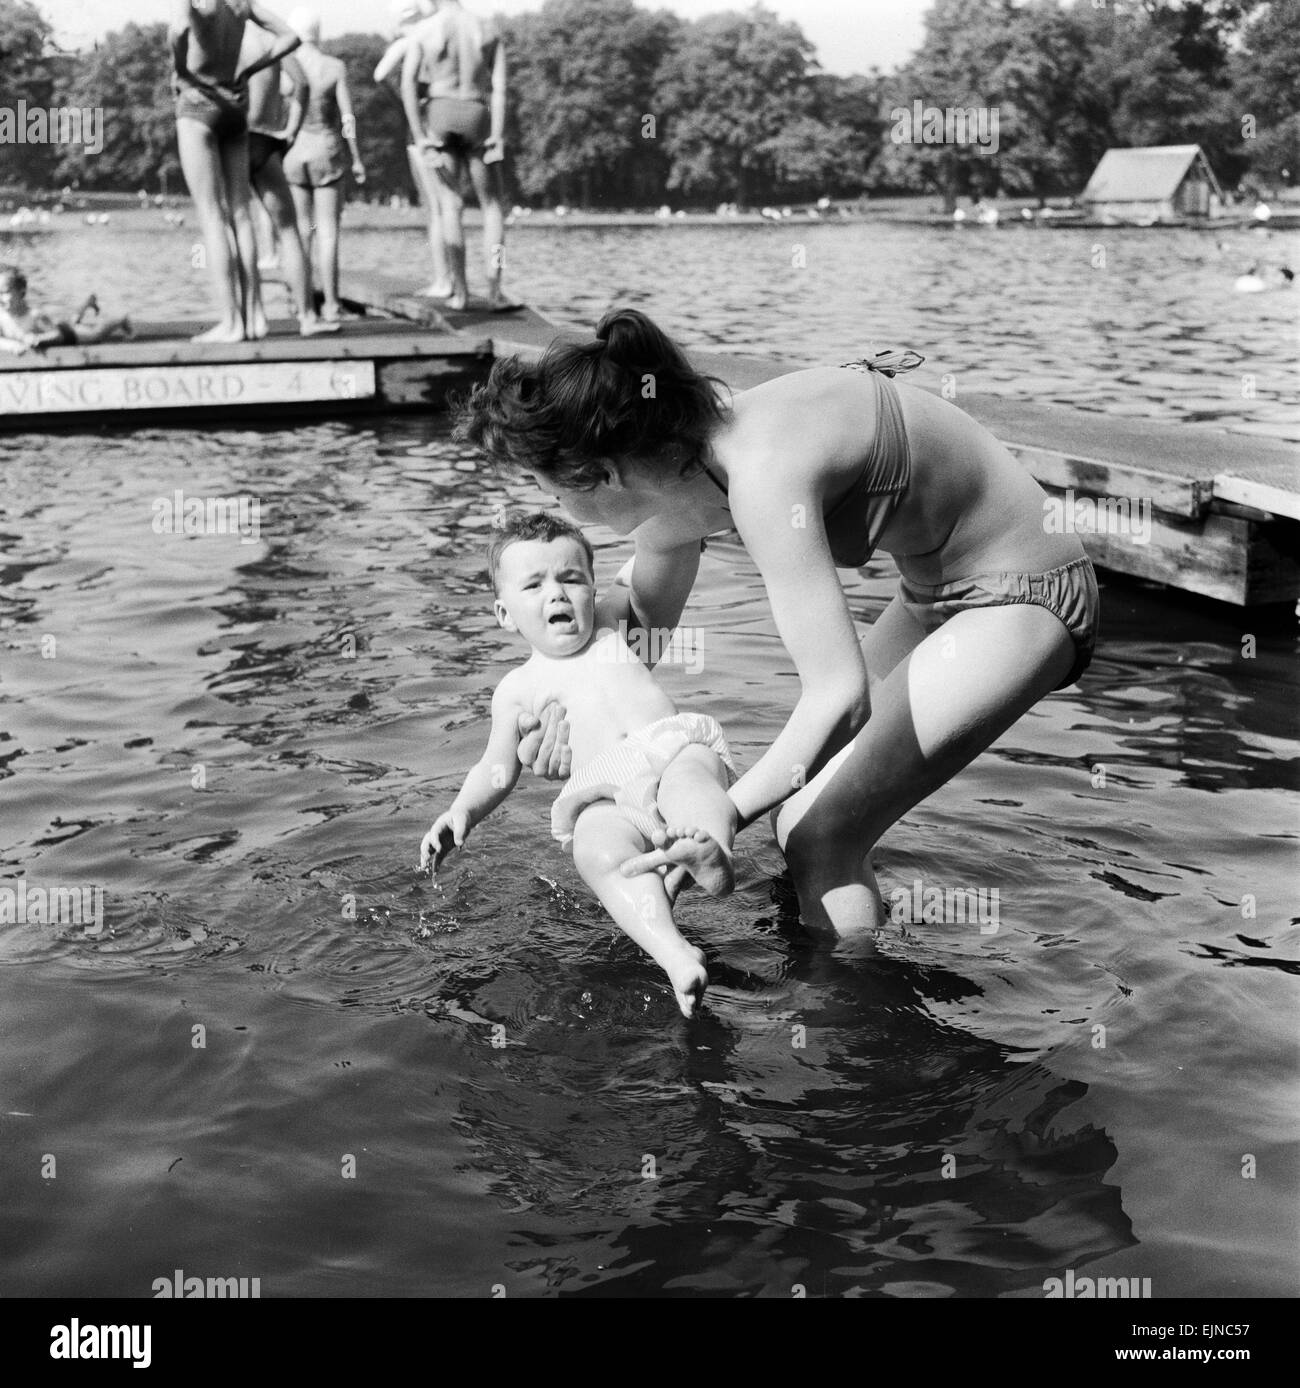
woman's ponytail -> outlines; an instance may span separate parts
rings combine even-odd
[[[536,368],[526,368],[516,358],[496,362],[486,385],[478,388],[460,412],[456,436],[482,447],[492,460],[504,466],[542,472],[561,485],[584,489],[600,485],[609,460],[638,460],[661,466],[671,454],[678,469],[707,456],[710,435],[725,414],[716,389],[721,383],[696,371],[673,340],[641,311],[627,308],[608,311],[599,322],[594,339],[579,343],[558,339],[547,348]]]

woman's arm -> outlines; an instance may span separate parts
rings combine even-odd
[[[496,158],[500,158],[503,151],[507,100],[507,67],[504,43],[498,34],[496,42],[491,84],[490,119],[490,133],[486,144],[489,150]]]
[[[731,488],[731,509],[738,531],[763,578],[777,631],[798,672],[802,692],[787,722],[770,747],[730,790],[742,826],[752,822],[806,784],[836,752],[848,743],[869,716],[868,676],[858,637],[828,546],[820,500],[813,482],[819,462],[815,459],[792,466],[773,460],[746,470],[755,483]]]
[[[169,37],[176,75],[180,80],[192,85],[200,85],[188,68],[188,52],[190,32],[190,0],[172,0],[172,19],[169,28]]]
[[[401,89],[404,110],[406,114],[412,142],[418,149],[429,143],[422,125],[418,98],[417,83],[423,55],[421,45],[412,41],[406,48],[402,66]]]
[[[341,119],[342,134],[348,145],[352,155],[352,169],[353,175],[358,184],[365,183],[366,176],[356,136],[356,122],[347,81],[346,70],[341,61],[337,80],[336,93]]]
[[[698,573],[701,545],[697,539],[687,543],[665,542],[657,539],[646,526],[634,536],[636,549],[633,559],[626,564],[601,599],[602,609],[609,616],[611,626],[626,621],[629,629],[670,632],[677,627]]]
[[[408,37],[402,37],[390,44],[383,55],[373,74],[373,79],[376,84],[384,82],[391,72],[395,70],[403,60],[410,41]]]
[[[280,137],[290,144],[295,141],[305,118],[307,90],[306,74],[296,60],[290,57],[281,64],[281,95],[287,99],[288,109],[286,125],[279,133]]]
[[[235,77],[236,84],[244,83],[250,75],[278,61],[300,46],[301,40],[297,33],[278,14],[261,4],[259,0],[253,0],[249,12],[249,17],[262,28],[275,36],[275,41],[265,53]]]

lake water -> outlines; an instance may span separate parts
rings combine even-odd
[[[213,428],[0,439],[0,878],[104,889],[104,929],[0,924],[1,1295],[148,1296],[157,1277],[258,1276],[263,1295],[837,1295],[1041,1297],[1049,1276],[1150,1277],[1155,1297],[1296,1293],[1297,639],[1290,617],[1262,619],[1120,582],[1105,583],[1103,640],[1082,685],[1054,694],[885,837],[876,856],[885,890],[917,884],[999,891],[999,928],[918,923],[885,931],[874,960],[847,958],[802,936],[778,853],[761,826],[741,837],[738,893],[723,903],[685,901],[679,919],[711,961],[707,1011],[684,1023],[655,967],[615,933],[546,832],[551,789],[529,779],[434,885],[413,871],[420,837],[480,750],[490,689],[519,652],[491,620],[480,553],[497,503],[541,498],[482,476],[437,420],[405,417],[276,429]],[[854,228],[519,233],[513,244],[514,281],[543,312],[583,323],[612,301],[639,303],[693,342],[817,359],[912,344],[965,387],[1285,434],[1295,298],[1232,295],[1233,256],[1192,233],[1112,233],[1106,271],[1088,263],[1097,234]],[[687,620],[703,629],[702,671],[663,670],[676,700],[718,714],[743,766],[773,737],[796,691],[752,565],[726,542],[710,546]],[[205,307],[185,234],[127,219],[21,247],[34,286],[171,316]],[[259,499],[261,539],[154,533],[155,502],[175,492]],[[425,269],[416,232],[371,232],[344,244],[355,261],[414,277]],[[893,593],[886,562],[845,579],[854,613],[869,623]],[[602,578],[625,551],[600,545]]]

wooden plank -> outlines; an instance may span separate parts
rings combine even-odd
[[[386,404],[403,407],[423,406],[433,409],[443,408],[453,392],[465,390],[483,378],[491,366],[491,354],[486,352],[480,356],[449,359],[417,359],[408,361],[392,360],[381,363],[379,367],[379,393]]]
[[[195,331],[200,325],[194,323],[170,325],[175,330],[169,337],[145,337],[84,347],[52,348],[40,354],[0,355],[0,380],[5,374],[71,370],[103,366],[143,367],[289,361],[374,360],[407,356],[450,357],[480,354],[489,348],[487,338],[457,333],[436,334],[406,324],[346,322],[338,335],[304,338],[297,335],[273,335],[259,341],[230,344],[197,344],[189,341],[185,330]]]
[[[1216,500],[1235,504],[1295,520],[1300,520],[1300,496],[1294,488],[1289,489],[1275,484],[1223,473],[1213,480],[1213,495]]]
[[[1211,490],[1210,483],[1097,459],[1080,457],[1068,452],[1024,445],[1004,439],[1004,444],[1040,484],[1057,489],[1069,489],[1095,497],[1112,497],[1148,502],[1155,510],[1188,518],[1199,516],[1208,506]]]
[[[56,372],[32,371],[0,377],[0,417],[142,410],[203,409],[368,399],[377,393],[373,362],[346,362],[282,362],[222,363],[200,366],[115,367]]]
[[[1091,533],[1078,530],[1086,551],[1098,566],[1125,575],[1160,582],[1190,592],[1242,606],[1300,600],[1300,538],[1289,523],[1267,523],[1245,517],[1208,512],[1199,518],[1183,518],[1151,512],[1146,543],[1134,533]],[[1049,488],[1049,494],[1065,502],[1063,495]]]

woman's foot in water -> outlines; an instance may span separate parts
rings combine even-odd
[[[445,300],[450,298],[452,294],[452,286],[449,280],[436,280],[416,292],[420,296]]]

